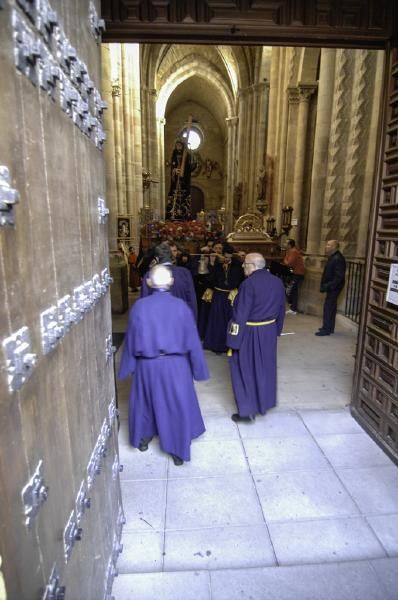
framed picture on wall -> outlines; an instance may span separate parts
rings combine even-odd
[[[131,229],[131,217],[128,215],[119,215],[117,218],[117,237],[121,240],[130,240],[132,232]]]

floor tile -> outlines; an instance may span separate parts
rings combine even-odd
[[[334,467],[358,468],[363,467],[390,466],[392,462],[376,443],[365,433],[321,435],[315,437],[317,442]]]
[[[381,589],[386,589],[386,600],[398,600],[398,558],[390,558],[388,559],[383,559],[371,561],[371,565],[375,570],[380,579]]]
[[[209,477],[222,476],[226,473],[230,474],[237,473],[248,472],[248,467],[240,440],[222,440],[220,441],[213,441],[193,443],[191,447],[191,461],[177,467],[170,460],[169,474],[169,478]]]
[[[310,437],[302,436],[284,438],[278,437],[266,439],[245,439],[244,444],[250,467],[254,473],[265,472],[275,472],[279,473],[286,470],[321,468],[328,468],[328,463],[317,445]]]
[[[120,573],[149,572],[162,571],[163,561],[164,531],[125,531],[123,534],[123,551],[120,555],[117,563],[117,567]]]
[[[398,467],[393,465],[368,468],[354,469],[338,469],[337,473],[348,491],[359,507],[360,511],[366,515],[393,513],[398,513]]]
[[[271,538],[279,564],[283,565],[360,560],[385,557],[385,552],[371,529],[363,518],[347,518],[345,519],[331,519],[300,521],[293,521],[282,523],[270,523],[269,527]]]
[[[331,410],[327,411],[323,410],[307,410],[299,411],[300,415],[308,429],[315,435],[330,434],[363,433],[363,430],[351,415],[348,409],[341,410]]]
[[[263,509],[266,521],[278,521],[302,519],[308,518],[312,519],[358,515],[358,509],[331,468],[327,470],[293,471],[276,474],[260,474],[255,476],[254,480]]]
[[[367,520],[378,538],[387,552],[389,556],[398,556],[398,514],[390,514],[388,515],[384,515],[367,517]]]
[[[259,524],[255,526],[210,528],[181,531],[167,531],[165,549],[165,570],[204,569],[239,568],[275,565],[275,558],[266,525]]]
[[[132,447],[120,446],[120,461],[123,466],[123,470],[121,473],[121,480],[128,480],[153,479],[163,479],[167,477],[168,459],[168,455],[160,450],[158,439],[154,439],[150,444],[148,450],[144,452],[140,452],[139,450]]]
[[[259,569],[250,569],[215,571],[210,572],[212,595],[213,600],[393,600],[385,596],[385,589],[381,589],[379,577],[367,561],[357,562],[286,567],[274,567]]]
[[[164,520],[166,496],[166,480],[151,480],[149,481],[122,481],[121,484],[124,510],[126,518],[126,522],[124,531],[135,529],[145,530],[149,531],[162,529],[164,526]]]
[[[119,575],[115,580],[113,588],[113,594],[116,600],[211,600],[209,574],[206,572],[192,572],[175,573],[170,572],[166,573],[158,573]]]
[[[205,415],[204,419],[205,423],[206,431],[197,441],[199,442],[213,440],[236,440],[240,438],[238,430],[235,423],[229,418],[225,418],[225,416],[219,416]]]
[[[308,436],[309,434],[299,415],[295,412],[281,411],[270,410],[264,417],[259,415],[253,423],[241,423],[238,425],[241,437],[245,439],[253,438],[286,437],[292,437],[304,435]]]
[[[226,477],[204,478],[181,480],[176,479],[168,481],[166,527],[168,529],[190,529],[208,527],[234,525],[251,525],[264,522],[260,504],[251,477],[239,474]]]

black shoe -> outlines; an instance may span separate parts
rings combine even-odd
[[[176,455],[170,454],[170,455],[172,458],[175,466],[180,466],[184,464],[184,461]]]
[[[247,422],[247,423],[256,421],[255,420],[255,416],[241,416],[237,413],[236,413],[232,415],[231,418],[234,422]]]
[[[329,336],[330,334],[330,332],[328,332],[322,329],[319,330],[319,331],[315,333],[315,336]]]
[[[149,446],[150,441],[151,443],[152,438],[142,438],[139,444],[138,449],[142,452],[147,451]]]

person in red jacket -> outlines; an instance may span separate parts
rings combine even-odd
[[[286,291],[287,299],[291,309],[286,312],[289,314],[295,314],[298,310],[298,296],[299,288],[304,278],[305,269],[304,264],[303,257],[299,249],[296,247],[295,240],[289,239],[287,242],[287,251],[283,261],[284,264],[289,267],[292,273],[292,277]]]

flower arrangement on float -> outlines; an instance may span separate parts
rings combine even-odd
[[[206,224],[198,221],[152,221],[141,227],[141,235],[146,238],[157,239],[164,239],[184,241],[197,240],[204,240],[208,231]]]

